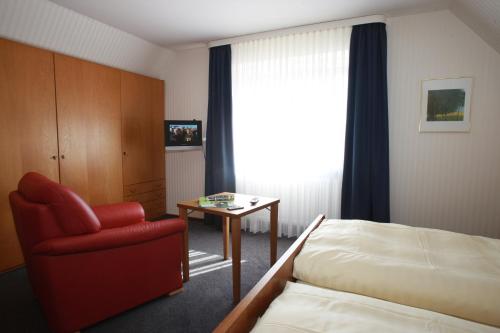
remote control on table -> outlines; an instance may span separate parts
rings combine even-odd
[[[243,208],[245,207],[241,206],[233,205],[235,206],[231,206],[226,209],[231,211],[234,210],[244,209]]]
[[[258,204],[259,198],[257,197],[255,197],[250,200],[251,205],[255,205],[257,202]]]

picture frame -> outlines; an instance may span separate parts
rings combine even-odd
[[[471,77],[463,77],[461,78],[442,79],[426,80],[422,81],[421,90],[421,114],[420,119],[419,132],[469,132],[471,127],[470,118],[470,112],[472,88],[473,81]]]

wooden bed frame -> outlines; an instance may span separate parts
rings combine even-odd
[[[295,259],[309,235],[325,219],[325,215],[319,215],[298,238],[291,246],[261,279],[225,318],[216,328],[213,333],[233,332],[238,333],[249,332],[254,326],[258,319],[265,312],[269,305],[283,290],[287,281],[296,281],[293,277],[293,264]]]

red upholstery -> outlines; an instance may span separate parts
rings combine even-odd
[[[98,233],[50,239],[44,241],[36,245],[32,250],[32,254],[56,255],[60,255],[95,251],[120,247],[134,245],[164,237],[166,235],[178,233],[182,233],[184,229],[184,225],[179,223],[157,223],[144,222],[124,227],[104,230]]]
[[[101,227],[105,229],[112,228],[121,227],[136,223],[144,222],[144,209],[139,203],[135,202],[126,202],[122,203],[107,205],[94,206],[93,210],[101,224]]]
[[[69,189],[37,173],[31,172],[22,177],[18,185],[18,192],[23,195],[26,200],[33,203],[45,204],[51,207],[57,222],[67,235],[73,235],[98,232],[101,227],[99,220],[92,210],[79,196]],[[67,220],[71,220],[70,224]]]
[[[58,333],[73,332],[157,297],[182,287],[181,273],[182,237],[185,226],[184,221],[176,219],[145,223],[143,207],[136,203],[127,203],[99,206],[91,208],[71,190],[36,173],[27,173],[19,183],[18,190],[10,193],[10,202],[29,277],[35,294],[39,300],[51,329]]]

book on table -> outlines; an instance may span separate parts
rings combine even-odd
[[[204,208],[225,208],[232,207],[234,204],[234,195],[215,195],[211,196],[203,196],[199,198],[198,202],[198,206]]]

